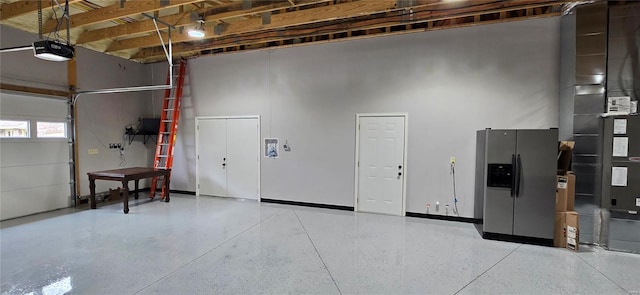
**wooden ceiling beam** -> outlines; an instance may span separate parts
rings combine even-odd
[[[82,44],[111,38],[124,37],[132,35],[151,32],[155,31],[155,26],[152,19],[145,20],[99,29],[88,31],[83,33],[78,37],[77,44]],[[185,12],[184,11],[171,15],[159,17],[159,20],[177,26],[182,26],[189,23],[193,23],[190,19],[190,11]],[[238,6],[241,4],[227,4],[216,7],[215,9],[233,8],[234,6]],[[203,13],[215,8],[195,9],[195,12],[199,14]]]
[[[70,17],[70,28],[71,28],[109,21],[115,19],[152,11],[170,8],[193,3],[200,2],[203,0],[169,0],[168,5],[161,5],[162,1],[152,0],[139,0],[137,1],[128,1],[124,2],[124,8],[120,8],[120,3],[78,14],[72,15]],[[48,33],[54,31],[57,25],[57,20],[52,19],[43,24],[43,33]],[[60,27],[66,27],[66,20],[60,20],[64,23]]]
[[[27,86],[17,85],[12,84],[0,83],[0,89],[10,91],[27,93],[43,95],[50,96],[58,97],[65,100],[69,98],[69,92],[50,89],[47,89]]]
[[[226,48],[232,46],[248,46],[252,44],[257,44],[271,42],[277,42],[294,38],[299,38],[319,35],[318,31],[325,32],[321,34],[330,34],[345,33],[350,39],[352,31],[370,30],[398,26],[406,27],[413,24],[426,23],[423,27],[411,31],[421,31],[445,28],[451,26],[463,26],[474,25],[469,23],[444,25],[444,23],[436,26],[433,22],[469,17],[473,21],[480,20],[479,24],[491,23],[489,21],[473,17],[477,15],[484,15],[524,8],[520,5],[513,7],[503,7],[499,5],[492,5],[493,9],[483,9],[475,11],[471,8],[457,9],[454,16],[445,12],[421,11],[417,12],[416,21],[405,21],[398,15],[340,24],[329,24],[325,26],[301,30],[287,31],[283,33],[276,31],[268,31],[261,34],[251,36],[251,40],[243,41],[241,35],[234,38],[225,38],[196,46],[183,43],[175,45],[173,53],[177,56],[192,56],[204,50],[212,50]],[[143,49],[130,58],[141,61],[152,61],[164,56],[161,48],[155,47]],[[544,14],[533,16],[511,17],[507,19],[497,18],[494,22],[500,22],[511,21],[516,18],[522,18],[541,17],[558,15],[559,13],[548,10]],[[548,6],[559,7],[565,2],[548,1],[531,7],[544,7]],[[398,34],[398,32],[390,32],[375,34],[376,35]],[[362,38],[361,35],[353,38]]]
[[[285,13],[275,14],[271,16],[271,23],[263,26],[261,18],[253,18],[229,23],[222,35],[215,35],[211,26],[206,28],[208,36],[201,40],[210,39],[227,35],[241,34],[259,30],[265,30],[282,28],[331,20],[345,19],[370,14],[383,13],[395,9],[396,0],[382,0],[366,1],[357,1],[313,8]],[[107,50],[107,52],[161,45],[160,39],[152,35],[143,37],[132,38],[114,42]],[[192,41],[197,41],[185,32],[172,35],[172,43]],[[215,20],[215,16],[205,18],[205,22]]]
[[[38,0],[21,0],[15,2],[2,4],[0,7],[0,20],[4,21],[15,17],[34,12],[38,10]],[[53,1],[46,1],[42,0],[42,9],[49,8],[53,5],[55,5]],[[83,0],[69,0],[69,4],[72,4]],[[60,2],[63,6],[65,2],[61,0]]]
[[[401,11],[407,9],[436,9],[445,11],[444,8],[451,9],[468,9],[468,3],[464,5],[457,3],[444,2],[441,0],[417,0],[416,6],[397,9],[396,4],[396,0],[383,0],[369,1],[365,0],[361,1],[345,2],[337,4],[305,10],[276,14],[271,16],[271,23],[267,25],[262,25],[261,19],[250,19],[229,23],[225,31],[220,35],[215,35],[211,32],[208,32],[208,36],[201,40],[216,38],[234,34],[241,34],[258,31],[277,29],[332,20],[352,18],[361,15],[376,14],[394,11]],[[106,50],[109,52],[130,49],[148,47],[161,44],[159,38],[152,36],[122,40],[117,46],[116,42]],[[172,35],[172,43],[196,41],[185,33]],[[496,7],[495,0],[476,0],[473,5],[479,5],[491,3]],[[511,0],[514,1],[525,1],[523,0]],[[211,20],[207,17],[206,21]],[[211,31],[211,27],[207,29]]]
[[[144,20],[136,22],[89,31],[81,34],[77,41],[77,45],[111,38],[124,37],[156,31],[152,20]],[[290,6],[285,4],[268,4],[267,1],[265,5],[255,7],[250,10],[241,10],[242,3],[236,2],[195,10],[199,14],[212,14],[206,18],[211,19],[223,20],[228,18],[237,17],[279,9],[282,5]],[[183,12],[167,16],[161,17],[160,20],[178,27],[195,24],[190,19],[189,12]],[[306,0],[300,1],[299,5],[304,5],[319,4],[328,0]],[[215,13],[220,10],[227,10],[227,11]]]

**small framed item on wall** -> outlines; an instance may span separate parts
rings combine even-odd
[[[265,138],[264,141],[264,156],[268,158],[277,158],[279,157],[279,153],[278,140],[277,138]]]

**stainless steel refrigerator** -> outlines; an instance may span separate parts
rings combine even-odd
[[[546,244],[552,243],[554,231],[555,193],[557,165],[558,137],[558,129],[522,130],[503,130],[485,129],[477,132],[476,178],[475,201],[475,217],[482,220],[482,233],[485,238],[509,239],[518,237],[540,239],[532,242]]]

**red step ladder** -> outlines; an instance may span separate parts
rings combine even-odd
[[[179,65],[178,73],[176,76],[172,66],[169,70],[167,78],[167,85],[171,79],[175,79],[174,88],[165,90],[159,131],[157,139],[157,143],[154,161],[154,168],[159,169],[172,169],[174,147],[177,133],[180,114],[180,104],[182,96],[187,63],[186,60],[181,60]],[[163,200],[167,193],[164,185],[164,177],[160,176],[158,177],[153,177],[149,197],[153,199],[159,183],[161,187],[161,195]]]

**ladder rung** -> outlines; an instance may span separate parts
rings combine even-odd
[[[181,97],[176,96],[180,93],[183,86],[186,62],[180,62],[180,64],[172,65],[168,74],[168,78],[170,78],[177,84],[166,93],[169,96],[165,97],[162,109],[162,116],[161,123],[162,123],[159,134],[158,146],[155,157],[155,168],[160,169],[171,169],[170,163],[173,156],[170,152],[172,144],[172,137],[176,136],[179,114],[179,110],[176,103],[179,103]],[[161,181],[165,179],[162,177],[156,177],[153,181]],[[153,187],[154,191],[157,187]],[[162,190],[164,193],[164,186]]]

